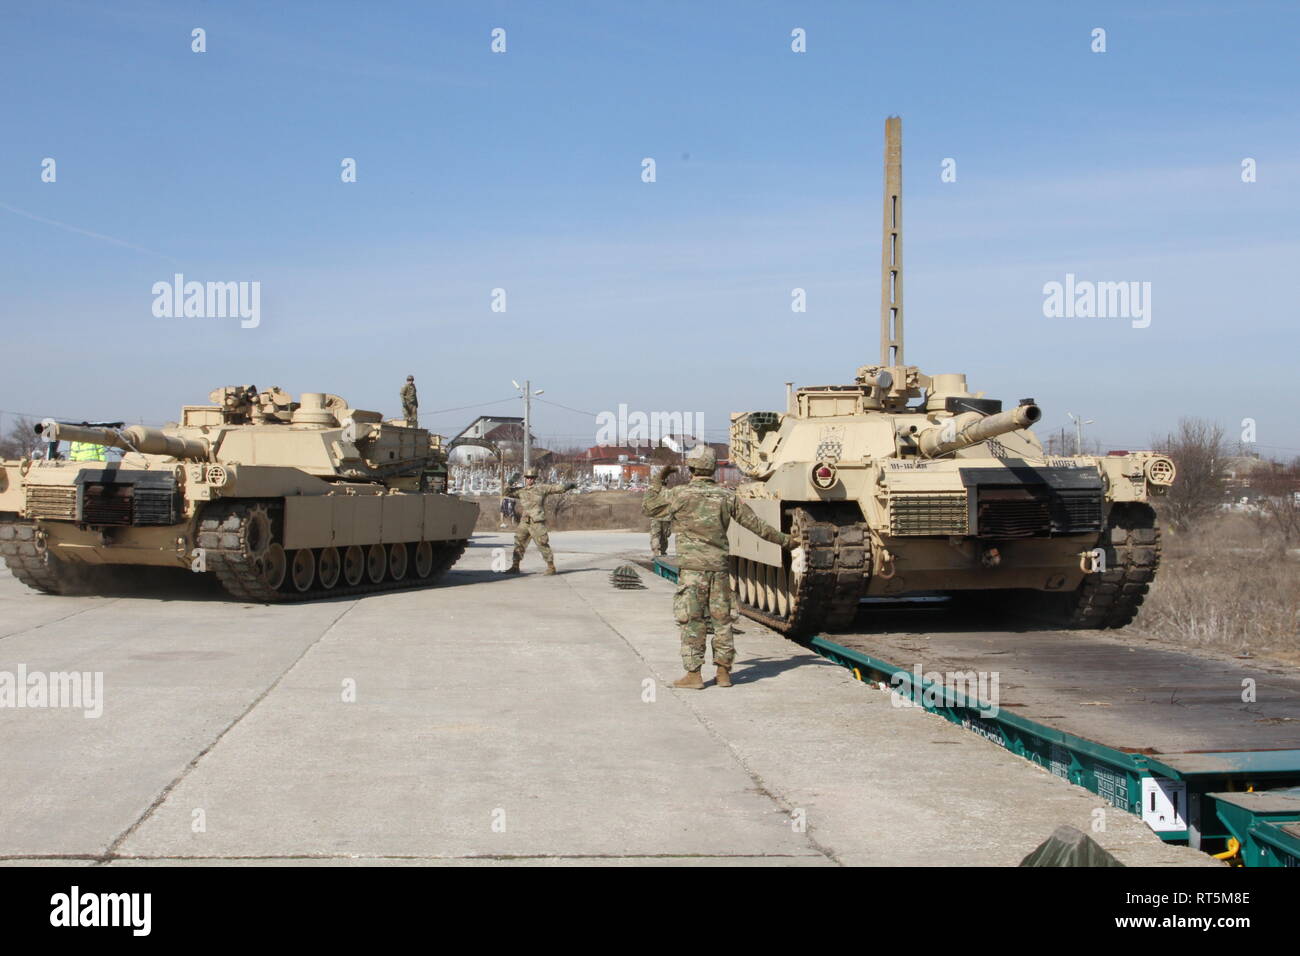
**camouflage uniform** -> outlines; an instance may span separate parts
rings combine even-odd
[[[693,476],[690,483],[664,490],[662,471],[656,474],[643,501],[643,512],[650,517],[670,519],[677,541],[679,580],[674,602],[675,618],[681,626],[681,656],[688,675],[699,671],[704,661],[707,622],[713,624],[713,664],[729,669],[734,661],[727,528],[732,520],[768,541],[790,548],[790,536],[768,525],[731,491],[716,484],[712,477],[712,453],[702,460],[709,465],[707,473],[692,463]]]
[[[504,497],[516,499],[519,522],[515,537],[512,570],[517,571],[530,539],[535,542],[549,569],[554,570],[553,553],[549,545],[548,530],[545,523],[545,503],[548,496],[563,493],[577,487],[576,483],[570,482],[563,484],[535,484],[523,487],[514,486],[507,489]],[[536,475],[530,471],[525,477]]]
[[[418,398],[413,376],[408,376],[407,380],[400,393],[406,426],[417,427],[418,417]]]
[[[650,539],[652,555],[662,555],[666,554],[669,539],[671,532],[671,520],[666,518],[652,519],[650,523]]]

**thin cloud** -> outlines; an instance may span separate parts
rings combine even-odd
[[[118,238],[99,233],[69,224],[43,217],[9,205],[0,201],[1,208],[34,221],[53,226],[75,233],[114,244],[129,249],[165,259],[170,262],[180,264],[178,260],[170,256],[134,244]]]

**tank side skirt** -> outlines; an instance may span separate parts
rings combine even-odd
[[[339,584],[326,590],[315,581],[310,589],[301,592],[287,588],[272,588],[263,580],[257,561],[243,546],[251,516],[256,509],[279,504],[239,500],[219,503],[202,517],[198,541],[208,566],[231,595],[242,600],[270,603],[350,596],[423,587],[434,584],[460,558],[468,544],[468,538],[430,543],[434,548],[433,567],[428,577],[422,579],[409,573],[401,580],[386,579],[377,584],[364,579],[356,585]],[[279,515],[272,514],[273,527],[283,519]],[[369,543],[387,546],[382,540]],[[275,537],[282,540],[282,532]]]

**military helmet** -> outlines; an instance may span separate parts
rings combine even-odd
[[[691,449],[686,458],[686,463],[692,472],[702,474],[711,474],[715,471],[717,463],[716,454],[712,448],[707,445],[701,444]]]
[[[536,468],[528,468],[524,473],[524,478],[531,478],[536,479],[538,476],[538,472]]]
[[[414,381],[414,376],[412,375],[408,375],[406,379],[409,383]]]

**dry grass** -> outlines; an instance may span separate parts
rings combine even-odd
[[[1300,661],[1300,556],[1286,553],[1279,543],[1242,515],[1215,516],[1190,533],[1175,535],[1165,532],[1162,563],[1151,591],[1131,629],[1146,636],[1187,646],[1206,648],[1223,653],[1261,655]]]
[[[573,493],[549,497],[547,504],[547,527],[553,531],[588,530],[624,530],[649,532],[649,522],[641,512],[642,492],[611,491],[607,492]],[[507,530],[500,528],[499,499],[494,496],[470,498],[481,505],[476,531]]]

